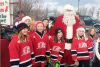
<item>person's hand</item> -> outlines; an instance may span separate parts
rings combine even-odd
[[[75,61],[74,65],[77,66],[79,65],[79,61],[75,60]]]

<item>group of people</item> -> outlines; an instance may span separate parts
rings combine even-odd
[[[10,63],[11,67],[64,67],[67,63],[68,67],[72,67],[76,66],[81,67],[90,67],[90,61],[92,61],[93,59],[92,66],[95,67],[99,67],[100,65],[100,36],[98,37],[96,37],[96,32],[95,28],[91,28],[87,36],[86,34],[85,27],[81,25],[81,21],[79,20],[79,16],[77,16],[75,11],[73,7],[73,6],[69,5],[65,5],[63,13],[63,15],[57,17],[55,22],[51,29],[48,29],[48,24],[49,26],[48,19],[44,19],[41,21],[34,21],[34,24],[32,20],[29,16],[24,16],[21,20],[21,21],[16,23],[15,25],[17,30],[15,34],[12,37],[12,39],[9,45]]]

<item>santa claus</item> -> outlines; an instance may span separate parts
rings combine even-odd
[[[63,15],[58,17],[56,20],[56,23],[55,21],[54,25],[51,30],[50,35],[53,36],[54,34],[54,30],[58,27],[62,29],[64,33],[65,41],[66,39],[65,47],[64,58],[63,58],[61,63],[66,63],[70,65],[75,63],[74,62],[71,58],[72,58],[71,55],[71,50],[70,52],[72,40],[75,35],[76,31],[76,29],[80,26],[80,22],[79,18],[76,14],[75,10],[74,10],[73,6],[68,4],[69,5],[66,5],[64,6]]]

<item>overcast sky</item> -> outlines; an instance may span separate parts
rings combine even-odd
[[[45,0],[45,5],[49,4],[47,5],[50,6],[51,10],[53,8],[62,9],[64,5],[69,4],[73,5],[77,10],[78,0]],[[83,6],[87,6],[85,5],[92,7],[90,6],[94,6],[100,8],[100,0],[80,0],[80,7]]]

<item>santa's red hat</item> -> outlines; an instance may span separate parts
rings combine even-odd
[[[79,26],[81,27],[78,27],[76,31],[80,31],[81,30],[85,32],[85,28],[83,26]]]

